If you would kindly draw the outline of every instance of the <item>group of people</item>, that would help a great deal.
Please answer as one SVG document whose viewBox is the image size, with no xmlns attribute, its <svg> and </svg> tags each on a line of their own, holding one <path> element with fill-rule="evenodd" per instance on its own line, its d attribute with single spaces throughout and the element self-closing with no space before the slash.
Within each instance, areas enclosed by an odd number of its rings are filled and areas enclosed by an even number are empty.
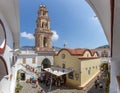
<svg viewBox="0 0 120 93">
<path fill-rule="evenodd" d="M 46 84 L 44 85 L 49 86 L 50 84 L 54 86 L 61 87 L 59 86 L 64 85 L 65 82 L 63 78 L 54 76 L 50 75 L 52 74 L 47 73 L 42 75 L 38 78 L 38 82 L 42 84 Z"/>
<path fill-rule="evenodd" d="M 45 73 L 41 74 L 38 78 L 33 77 L 35 76 L 30 77 L 29 82 L 30 83 L 32 84 L 32 87 L 37 88 L 37 87 L 40 88 L 38 87 L 40 83 L 41 84 L 42 84 L 46 86 L 46 87 L 53 86 L 60 87 L 64 85 L 65 84 L 65 80 L 64 77 L 58 77 L 49 73 Z M 39 91 L 41 92 L 39 93 L 43 93 L 43 89 Z"/>
<path fill-rule="evenodd" d="M 39 87 L 38 86 L 38 80 L 34 78 L 34 76 L 30 78 L 30 83 L 34 85 L 35 88 Z"/>
<path fill-rule="evenodd" d="M 97 88 L 100 87 L 98 88 L 103 88 L 103 85 L 101 81 L 100 80 L 99 75 L 95 81 L 95 87 Z"/>
</svg>

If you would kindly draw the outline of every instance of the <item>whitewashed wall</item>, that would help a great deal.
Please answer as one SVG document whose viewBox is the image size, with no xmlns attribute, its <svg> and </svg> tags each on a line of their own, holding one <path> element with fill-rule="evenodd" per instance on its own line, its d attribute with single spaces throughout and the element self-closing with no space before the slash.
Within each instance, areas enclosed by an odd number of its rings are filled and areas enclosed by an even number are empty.
<svg viewBox="0 0 120 93">
<path fill-rule="evenodd" d="M 12 33 L 7 22 L 1 12 L 0 10 L 0 18 L 4 25 L 6 32 L 6 47 L 4 53 L 1 55 L 4 59 L 6 63 L 8 71 L 9 76 L 11 72 L 11 58 L 13 54 L 14 53 L 9 52 L 13 49 L 13 42 Z M 5 93 L 9 93 L 10 91 L 10 77 L 9 79 L 6 83 L 8 84 L 5 85 L 1 84 L 0 85 L 2 86 L 2 90 L 0 87 L 0 91 L 5 90 L 4 91 Z M 0 70 L 2 70 L 3 72 L 3 70 L 1 67 Z M 4 84 L 4 79 L 3 82 Z M 5 86 L 7 85 L 9 86 Z M 5 88 L 7 87 L 7 89 Z M 14 89 L 14 88 L 13 87 L 13 89 Z M 1 93 L 2 92 L 0 92 L 0 93 Z"/>
<path fill-rule="evenodd" d="M 11 58 L 12 54 L 10 51 L 13 49 L 13 41 L 12 34 L 6 20 L 4 18 L 1 12 L 0 13 L 0 18 L 2 21 L 4 25 L 6 32 L 6 37 L 7 41 L 6 39 L 7 42 L 4 54 L 2 55 L 7 64 L 8 69 L 8 73 L 10 73 L 11 67 L 10 69 L 11 60 L 10 56 Z"/>
<path fill-rule="evenodd" d="M 26 64 L 28 64 L 33 67 L 36 67 L 38 65 L 36 64 L 37 62 L 37 60 L 35 55 L 30 55 L 32 56 L 27 55 L 29 56 L 25 55 L 21 55 L 19 56 L 18 57 L 18 62 L 21 63 L 23 62 L 23 58 L 26 58 Z M 36 61 L 36 63 L 34 63 L 33 65 L 32 60 L 34 57 Z"/>
<path fill-rule="evenodd" d="M 30 55 L 31 56 L 23 55 L 25 56 L 22 55 L 20 56 L 18 56 L 18 62 L 22 63 L 23 62 L 23 58 L 26 58 L 26 64 L 28 64 L 33 67 L 41 66 L 42 63 L 45 58 L 49 59 L 51 63 L 52 66 L 53 64 L 53 56 L 44 56 Z M 36 62 L 35 64 L 33 63 L 32 62 L 32 58 L 35 58 Z"/>
</svg>

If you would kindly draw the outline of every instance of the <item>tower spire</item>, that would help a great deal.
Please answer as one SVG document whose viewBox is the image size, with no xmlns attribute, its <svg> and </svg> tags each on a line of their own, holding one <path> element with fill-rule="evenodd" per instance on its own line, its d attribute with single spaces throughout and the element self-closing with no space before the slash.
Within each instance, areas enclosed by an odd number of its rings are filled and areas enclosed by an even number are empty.
<svg viewBox="0 0 120 93">
<path fill-rule="evenodd" d="M 48 15 L 48 10 L 46 6 L 44 5 L 40 5 L 39 7 L 37 20 L 36 21 L 36 30 L 34 35 L 35 37 L 35 44 L 36 52 L 43 51 L 52 51 L 53 50 L 52 47 L 52 36 L 53 34 L 51 30 L 50 29 L 50 19 Z"/>
</svg>

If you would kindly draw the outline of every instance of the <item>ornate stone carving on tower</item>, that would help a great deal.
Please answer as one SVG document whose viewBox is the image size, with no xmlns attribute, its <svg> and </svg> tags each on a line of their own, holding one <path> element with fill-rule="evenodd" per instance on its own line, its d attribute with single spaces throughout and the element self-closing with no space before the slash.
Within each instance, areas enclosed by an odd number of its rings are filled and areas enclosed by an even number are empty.
<svg viewBox="0 0 120 93">
<path fill-rule="evenodd" d="M 51 32 L 50 25 L 50 19 L 48 15 L 48 10 L 45 5 L 40 5 L 38 12 L 38 16 L 36 22 L 36 30 L 34 35 L 35 37 L 35 46 L 36 52 L 44 52 L 45 50 L 45 52 L 49 51 L 53 51 L 52 44 L 52 37 L 53 33 Z"/>
</svg>

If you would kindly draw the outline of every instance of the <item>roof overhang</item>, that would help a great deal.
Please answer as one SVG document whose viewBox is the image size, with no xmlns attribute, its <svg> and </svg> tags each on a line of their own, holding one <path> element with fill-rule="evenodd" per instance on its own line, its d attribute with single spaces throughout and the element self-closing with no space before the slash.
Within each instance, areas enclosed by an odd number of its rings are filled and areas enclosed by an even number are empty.
<svg viewBox="0 0 120 93">
<path fill-rule="evenodd" d="M 96 14 L 101 24 L 105 34 L 109 43 L 109 44 L 111 48 L 111 12 L 110 1 L 112 0 L 86 0 L 89 4 Z"/>
</svg>

